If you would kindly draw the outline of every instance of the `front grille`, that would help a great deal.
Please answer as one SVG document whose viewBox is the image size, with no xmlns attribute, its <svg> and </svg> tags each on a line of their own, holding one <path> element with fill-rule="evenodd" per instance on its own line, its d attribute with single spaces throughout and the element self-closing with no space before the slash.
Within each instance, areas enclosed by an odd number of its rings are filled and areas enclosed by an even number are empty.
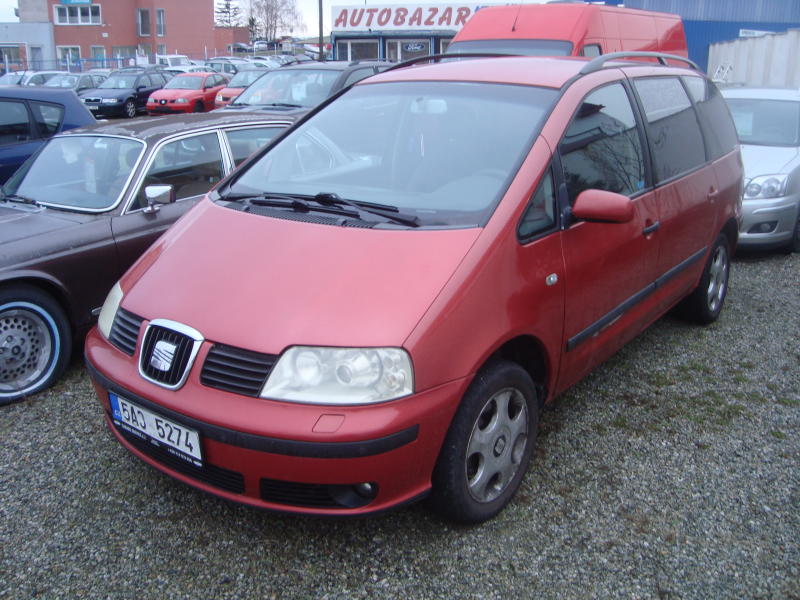
<svg viewBox="0 0 800 600">
<path fill-rule="evenodd" d="M 273 503 L 304 507 L 345 509 L 346 508 L 358 508 L 371 502 L 373 498 L 365 498 L 357 494 L 352 485 L 327 484 L 315 484 L 285 481 L 262 478 L 260 482 L 260 495 L 262 500 Z"/>
<path fill-rule="evenodd" d="M 121 434 L 123 438 L 140 452 L 169 468 L 180 473 L 226 491 L 238 494 L 244 494 L 244 478 L 241 473 L 206 463 L 201 468 L 175 456 L 167 451 L 120 428 L 115 426 L 116 430 Z"/>
<path fill-rule="evenodd" d="M 130 356 L 134 355 L 139 331 L 143 318 L 121 308 L 118 308 L 112 326 L 109 337 L 109 341 L 120 350 Z"/>
<path fill-rule="evenodd" d="M 201 373 L 201 383 L 206 386 L 244 395 L 258 397 L 277 359 L 275 355 L 259 353 L 221 344 L 214 344 L 209 351 Z"/>
<path fill-rule="evenodd" d="M 84 103 L 100 103 L 102 99 L 98 98 L 84 98 Z"/>
<path fill-rule="evenodd" d="M 143 341 L 140 362 L 140 371 L 144 376 L 152 381 L 168 387 L 177 387 L 182 384 L 188 371 L 192 359 L 200 342 L 187 335 L 178 332 L 165 326 L 154 325 L 152 321 L 147 330 Z"/>
</svg>

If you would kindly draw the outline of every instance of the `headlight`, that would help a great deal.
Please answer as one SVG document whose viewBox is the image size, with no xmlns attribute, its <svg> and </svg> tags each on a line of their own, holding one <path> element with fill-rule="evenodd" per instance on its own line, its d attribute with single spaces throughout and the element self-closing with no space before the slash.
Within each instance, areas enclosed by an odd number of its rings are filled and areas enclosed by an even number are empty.
<svg viewBox="0 0 800 600">
<path fill-rule="evenodd" d="M 103 98 L 102 100 L 101 98 L 101 103 L 106 104 L 115 104 L 121 102 L 119 99 L 115 98 Z"/>
<path fill-rule="evenodd" d="M 409 356 L 404 350 L 397 348 L 334 348 L 297 346 L 289 349 L 278 359 L 261 393 L 262 397 L 278 400 L 335 405 L 351 405 L 382 402 L 406 396 L 413 392 L 413 372 Z"/>
<path fill-rule="evenodd" d="M 124 295 L 118 281 L 111 289 L 106 298 L 102 307 L 98 320 L 98 328 L 105 338 L 109 338 L 111 330 L 116 313 Z"/>
<path fill-rule="evenodd" d="M 156 103 L 157 101 L 155 97 L 153 96 L 149 96 L 147 102 L 150 103 Z"/>
<path fill-rule="evenodd" d="M 223 95 L 222 93 L 218 93 L 216 97 L 216 101 L 218 102 L 222 102 L 223 100 Z"/>
<path fill-rule="evenodd" d="M 175 103 L 179 103 L 183 104 L 188 103 L 188 100 L 185 98 L 178 98 L 174 100 Z"/>
<path fill-rule="evenodd" d="M 752 178 L 745 189 L 744 195 L 745 199 L 766 198 L 772 198 L 784 195 L 788 176 L 786 173 L 781 175 L 767 175 Z"/>
</svg>

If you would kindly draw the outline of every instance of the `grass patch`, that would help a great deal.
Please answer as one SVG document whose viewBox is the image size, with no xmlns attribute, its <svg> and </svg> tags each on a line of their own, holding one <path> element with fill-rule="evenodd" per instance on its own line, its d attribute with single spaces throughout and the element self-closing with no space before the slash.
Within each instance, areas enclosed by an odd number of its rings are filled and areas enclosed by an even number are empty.
<svg viewBox="0 0 800 600">
<path fill-rule="evenodd" d="M 779 440 L 785 440 L 786 438 L 786 434 L 778 430 L 774 430 L 769 433 L 773 436 L 773 437 Z"/>
<path fill-rule="evenodd" d="M 614 427 L 622 429 L 627 429 L 629 426 L 629 424 L 626 416 L 622 415 L 618 415 L 611 423 Z"/>
<path fill-rule="evenodd" d="M 788 407 L 796 407 L 800 406 L 800 399 L 786 398 L 777 398 L 777 401 L 780 405 Z"/>
</svg>

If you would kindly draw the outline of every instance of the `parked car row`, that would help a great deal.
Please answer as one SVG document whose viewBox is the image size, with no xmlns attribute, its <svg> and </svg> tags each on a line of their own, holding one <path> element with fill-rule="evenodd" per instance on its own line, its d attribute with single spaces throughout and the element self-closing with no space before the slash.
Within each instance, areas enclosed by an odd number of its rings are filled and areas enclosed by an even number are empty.
<svg viewBox="0 0 800 600">
<path fill-rule="evenodd" d="M 800 250 L 795 166 L 800 142 L 800 98 L 726 91 L 726 102 L 712 83 L 693 68 L 621 61 L 632 57 L 612 54 L 588 61 L 514 57 L 397 66 L 382 62 L 305 64 L 260 71 L 245 69 L 255 79 L 218 114 L 175 116 L 166 113 L 199 111 L 232 96 L 227 76 L 214 72 L 183 72 L 147 95 L 144 108 L 155 117 L 74 129 L 51 138 L 2 188 L 0 208 L 5 256 L 0 271 L 0 404 L 45 388 L 61 374 L 73 345 L 99 317 L 86 339 L 85 357 L 111 432 L 132 453 L 170 476 L 232 501 L 291 512 L 342 515 L 380 511 L 430 494 L 436 509 L 459 521 L 479 522 L 498 514 L 518 489 L 535 444 L 539 410 L 674 305 L 694 322 L 712 323 L 724 308 L 731 257 L 737 246 L 767 244 Z M 124 105 L 162 70 L 128 69 L 109 75 L 107 107 Z M 753 167 L 746 146 L 763 157 L 767 144 L 787 149 Z M 196 202 L 190 216 L 151 243 Z M 745 158 L 744 191 L 739 142 Z"/>
</svg>

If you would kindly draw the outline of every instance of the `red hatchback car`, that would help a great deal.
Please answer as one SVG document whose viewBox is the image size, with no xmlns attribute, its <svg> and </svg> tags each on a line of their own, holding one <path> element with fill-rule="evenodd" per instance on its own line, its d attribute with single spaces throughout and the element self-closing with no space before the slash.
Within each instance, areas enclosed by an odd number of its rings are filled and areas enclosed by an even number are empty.
<svg viewBox="0 0 800 600">
<path fill-rule="evenodd" d="M 196 112 L 205 112 L 213 109 L 217 93 L 225 87 L 229 81 L 228 77 L 222 74 L 211 72 L 191 72 L 177 75 L 168 81 L 164 87 L 151 94 L 147 101 L 146 108 L 149 115 Z"/>
<path fill-rule="evenodd" d="M 491 518 L 507 504 L 522 481 L 535 444 L 540 409 L 676 304 L 693 320 L 707 324 L 720 316 L 727 290 L 729 258 L 737 240 L 742 170 L 736 135 L 727 107 L 712 83 L 697 70 L 623 60 L 627 53 L 591 60 L 521 57 L 453 61 L 395 68 L 358 83 L 243 164 L 152 247 L 112 289 L 85 347 L 87 363 L 109 427 L 120 443 L 145 462 L 179 480 L 225 498 L 258 507 L 302 513 L 348 515 L 381 511 L 430 495 L 433 507 L 449 518 L 472 523 Z"/>
</svg>

